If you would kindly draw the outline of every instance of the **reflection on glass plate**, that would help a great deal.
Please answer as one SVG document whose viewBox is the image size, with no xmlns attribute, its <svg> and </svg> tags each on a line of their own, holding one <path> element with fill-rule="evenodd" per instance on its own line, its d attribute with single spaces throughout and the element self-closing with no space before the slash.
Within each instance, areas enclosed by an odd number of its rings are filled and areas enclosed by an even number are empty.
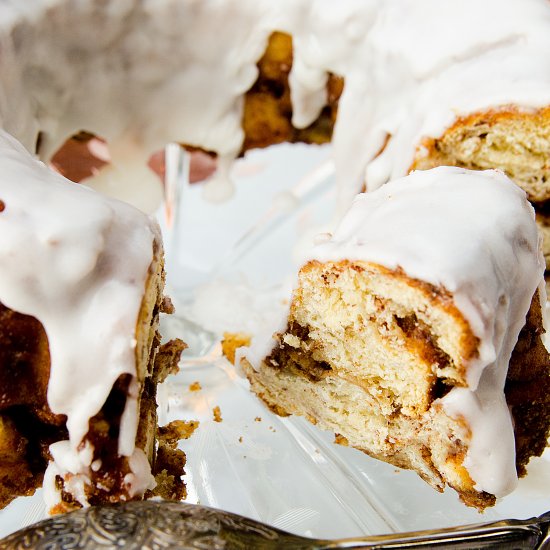
<svg viewBox="0 0 550 550">
<path fill-rule="evenodd" d="M 178 374 L 159 388 L 160 423 L 178 419 L 199 419 L 200 426 L 191 438 L 181 444 L 188 457 L 186 472 L 188 501 L 235 512 L 297 534 L 322 538 L 337 538 L 445 527 L 512 517 L 522 519 L 538 515 L 550 509 L 550 453 L 531 461 L 528 477 L 520 481 L 518 490 L 481 515 L 461 504 L 453 490 L 440 495 L 412 473 L 372 459 L 360 452 L 333 444 L 333 436 L 298 418 L 282 419 L 272 414 L 248 391 L 247 384 L 221 354 L 220 337 L 224 331 L 255 331 L 283 310 L 303 249 L 316 231 L 323 231 L 334 216 L 334 191 L 331 181 L 330 151 L 327 147 L 283 146 L 250 154 L 235 165 L 236 195 L 232 201 L 219 205 L 203 201 L 200 187 L 188 186 L 183 189 L 177 227 L 167 233 L 169 286 L 177 308 L 177 317 L 166 321 L 162 332 L 168 337 L 178 335 L 189 343 Z M 0 537 L 45 516 L 40 491 L 34 497 L 17 500 L 0 513 Z M 214 421 L 213 408 L 220 408 L 222 422 Z M 202 389 L 192 392 L 188 386 L 198 381 Z"/>
</svg>

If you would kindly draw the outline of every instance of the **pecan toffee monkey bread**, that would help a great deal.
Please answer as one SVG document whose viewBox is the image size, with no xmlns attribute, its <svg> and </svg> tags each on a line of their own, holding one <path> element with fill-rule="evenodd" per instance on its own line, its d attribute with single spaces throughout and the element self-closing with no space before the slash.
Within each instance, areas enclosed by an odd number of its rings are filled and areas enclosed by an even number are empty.
<svg viewBox="0 0 550 550">
<path fill-rule="evenodd" d="M 298 414 L 337 434 L 337 440 L 393 464 L 413 470 L 438 490 L 451 485 L 465 503 L 481 510 L 512 490 L 531 456 L 540 455 L 545 447 L 550 427 L 550 359 L 543 342 L 541 303 L 546 303 L 543 281 L 544 265 L 533 211 L 521 190 L 498 171 L 474 172 L 459 168 L 440 167 L 390 182 L 377 191 L 358 196 L 331 238 L 315 246 L 310 259 L 301 269 L 285 327 L 271 341 L 255 343 L 241 363 L 254 391 L 279 415 Z"/>
<path fill-rule="evenodd" d="M 12 168 L 1 173 L 0 217 L 8 222 L 18 193 L 32 188 L 32 217 L 40 230 L 63 220 L 64 236 L 33 244 L 46 247 L 63 278 L 32 286 L 19 277 L 20 296 L 35 296 L 45 311 L 33 313 L 34 308 L 19 308 L 13 294 L 0 300 L 6 308 L 1 319 L 12 339 L 20 332 L 6 327 L 29 322 L 41 336 L 35 349 L 25 337 L 12 345 L 24 348 L 26 356 L 40 354 L 42 365 L 52 362 L 46 401 L 44 368 L 35 388 L 43 396 L 28 407 L 29 395 L 2 422 L 3 457 L 21 465 L 20 488 L 50 461 L 46 477 L 53 500 L 94 501 L 87 488 L 107 466 L 107 460 L 95 461 L 92 450 L 118 443 L 125 498 L 148 487 L 148 442 L 135 443 L 133 435 L 142 433 L 134 414 L 139 390 L 147 391 L 146 363 L 150 348 L 137 338 L 136 350 L 144 350 L 136 365 L 116 363 L 100 390 L 77 384 L 70 393 L 56 366 L 58 356 L 68 361 L 79 340 L 53 338 L 82 305 L 55 289 L 65 279 L 80 290 L 79 273 L 87 283 L 113 265 L 110 253 L 100 254 L 108 236 L 94 237 L 93 228 L 104 227 L 107 206 L 81 211 L 80 200 L 100 201 L 82 189 L 70 208 L 50 219 L 45 209 L 60 209 L 39 182 L 50 184 L 51 176 L 25 156 L 9 135 L 47 162 L 67 139 L 83 131 L 106 140 L 112 161 L 86 183 L 151 211 L 159 192 L 158 182 L 146 165 L 151 154 L 173 141 L 217 154 L 217 171 L 204 188 L 214 198 L 228 195 L 231 161 L 248 149 L 282 141 L 333 142 L 340 203 L 346 207 L 365 183 L 370 190 L 415 167 L 421 169 L 444 163 L 474 168 L 500 167 L 527 191 L 543 228 L 550 191 L 548 180 L 550 81 L 547 58 L 550 47 L 550 5 L 547 0 L 462 0 L 453 4 L 453 18 L 448 18 L 448 5 L 437 0 L 353 0 L 342 5 L 331 0 L 153 1 L 34 0 L 27 2 L 0 2 L 0 161 Z M 160 245 L 156 237 L 141 246 L 147 266 L 160 266 Z M 39 431 L 42 441 L 20 431 L 26 414 L 49 426 Z M 91 241 L 72 260 L 66 240 L 79 233 Z M 141 273 L 149 272 L 140 287 L 155 288 L 158 270 L 140 265 Z M 37 262 L 41 255 L 26 243 L 19 249 Z M 48 266 L 41 262 L 29 275 L 47 277 Z M 23 355 L 6 351 L 11 371 Z M 143 297 L 134 297 L 133 332 Z M 64 314 L 51 323 L 46 322 L 62 302 Z M 151 320 L 157 316 L 156 298 L 143 301 L 152 309 Z M 13 273 L 15 262 L 7 259 L 0 272 Z M 143 219 L 134 222 L 151 235 L 151 226 Z M 20 238 L 9 230 L 3 238 L 19 244 Z M 71 405 L 64 397 L 86 394 Z M 96 314 L 102 302 L 88 304 Z M 60 440 L 69 442 L 48 447 L 48 443 Z M 3 398 L 10 400 L 16 392 L 11 390 Z M 104 342 L 111 337 L 106 324 Z"/>
</svg>

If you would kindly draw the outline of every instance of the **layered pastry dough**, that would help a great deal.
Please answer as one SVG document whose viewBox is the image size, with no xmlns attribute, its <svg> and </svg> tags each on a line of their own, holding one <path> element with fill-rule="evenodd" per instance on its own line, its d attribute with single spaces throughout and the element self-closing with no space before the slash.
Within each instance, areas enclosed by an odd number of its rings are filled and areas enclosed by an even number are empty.
<svg viewBox="0 0 550 550">
<path fill-rule="evenodd" d="M 543 332 L 541 305 L 546 303 L 543 281 L 544 266 L 533 212 L 522 191 L 499 171 L 473 172 L 462 169 L 441 167 L 390 182 L 379 190 L 358 196 L 333 235 L 313 248 L 309 261 L 302 267 L 284 327 L 268 342 L 257 342 L 242 363 L 254 391 L 279 415 L 298 414 L 337 434 L 337 440 L 399 466 L 415 470 L 436 489 L 452 486 L 466 504 L 482 509 L 512 490 L 530 457 L 543 452 L 550 428 L 550 358 L 541 340 Z"/>
</svg>

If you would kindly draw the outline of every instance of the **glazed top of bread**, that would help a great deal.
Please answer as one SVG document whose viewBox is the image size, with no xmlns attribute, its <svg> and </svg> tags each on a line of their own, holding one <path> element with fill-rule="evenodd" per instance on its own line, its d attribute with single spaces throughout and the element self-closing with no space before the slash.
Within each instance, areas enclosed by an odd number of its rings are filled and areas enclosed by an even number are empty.
<svg viewBox="0 0 550 550">
<path fill-rule="evenodd" d="M 89 419 L 100 411 L 119 375 L 128 373 L 136 377 L 136 326 L 153 252 L 154 241 L 160 239 L 156 223 L 135 208 L 68 181 L 31 156 L 17 141 L 0 130 L 0 263 L 0 302 L 15 311 L 32 316 L 42 323 L 48 338 L 50 361 L 50 375 L 47 397 L 51 412 L 66 415 L 70 442 L 57 452 L 60 466 L 74 474 L 88 454 L 79 446 L 87 432 Z M 137 390 L 130 389 L 120 429 L 118 452 L 122 455 L 133 456 L 137 427 Z"/>
<path fill-rule="evenodd" d="M 97 184 L 110 190 L 123 170 L 130 175 L 131 186 L 118 192 L 146 206 L 145 182 L 154 180 L 145 165 L 150 153 L 173 141 L 202 147 L 220 154 L 219 169 L 208 188 L 212 195 L 227 195 L 230 161 L 239 153 L 243 139 L 241 126 L 243 95 L 253 84 L 258 74 L 256 65 L 273 30 L 286 31 L 293 36 L 294 60 L 290 78 L 294 125 L 304 128 L 314 120 L 325 103 L 327 71 L 346 78 L 333 140 L 342 202 L 347 206 L 366 178 L 369 189 L 406 172 L 414 159 L 415 147 L 423 137 L 439 137 L 457 116 L 478 110 L 515 105 L 526 111 L 550 104 L 550 69 L 547 53 L 550 49 L 550 5 L 547 0 L 462 0 L 451 3 L 437 0 L 351 0 L 335 3 L 330 0 L 256 0 L 205 2 L 172 0 L 152 1 L 30 0 L 26 2 L 0 2 L 0 124 L 34 153 L 38 132 L 42 132 L 40 154 L 46 159 L 68 137 L 83 128 L 109 140 L 114 165 L 98 177 Z M 144 189 L 136 193 L 140 181 Z"/>
<path fill-rule="evenodd" d="M 391 181 L 375 192 L 358 195 L 335 231 L 312 249 L 310 258 L 323 262 L 345 260 L 371 262 L 393 270 L 400 268 L 409 276 L 447 291 L 479 340 L 478 355 L 468 360 L 466 374 L 467 387 L 455 387 L 441 399 L 446 412 L 454 417 L 465 417 L 472 431 L 472 440 L 465 465 L 479 489 L 500 496 L 510 491 L 517 479 L 514 456 L 514 434 L 504 394 L 504 385 L 511 355 L 537 287 L 544 293 L 543 279 L 545 266 L 540 247 L 534 212 L 523 191 L 501 172 L 492 170 L 480 172 L 451 167 L 440 167 L 431 170 L 414 172 L 408 176 Z"/>
</svg>

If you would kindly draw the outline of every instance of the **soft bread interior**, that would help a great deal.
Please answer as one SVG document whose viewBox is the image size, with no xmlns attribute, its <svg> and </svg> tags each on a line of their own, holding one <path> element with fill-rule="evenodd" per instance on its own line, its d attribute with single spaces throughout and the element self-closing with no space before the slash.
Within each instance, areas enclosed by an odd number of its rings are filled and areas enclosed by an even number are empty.
<svg viewBox="0 0 550 550">
<path fill-rule="evenodd" d="M 425 418 L 421 417 L 414 419 L 398 413 L 386 415 L 375 398 L 357 385 L 336 376 L 328 375 L 316 383 L 285 368 L 277 369 L 264 363 L 256 371 L 245 358 L 241 363 L 254 391 L 273 412 L 282 416 L 293 415 L 303 416 L 321 428 L 334 432 L 338 443 L 354 447 L 373 457 L 416 472 L 427 482 L 439 491 L 443 491 L 446 484 L 456 489 L 464 502 L 480 509 L 493 505 L 496 499 L 491 495 L 475 491 L 473 482 L 462 465 L 467 449 L 463 442 L 468 440 L 468 427 L 452 421 L 437 407 Z"/>
<path fill-rule="evenodd" d="M 478 491 L 463 464 L 471 434 L 466 423 L 447 416 L 437 400 L 453 387 L 465 385 L 466 361 L 476 356 L 478 341 L 446 291 L 408 277 L 400 269 L 390 270 L 372 263 L 344 261 L 321 263 L 313 261 L 302 268 L 292 302 L 286 332 L 277 335 L 278 344 L 260 365 L 252 365 L 245 359 L 241 362 L 254 390 L 275 413 L 282 415 L 297 414 L 337 434 L 337 442 L 351 445 L 372 456 L 405 468 L 413 469 L 439 491 L 448 485 L 456 489 L 464 503 L 482 509 L 495 503 L 495 496 Z M 541 380 L 548 377 L 548 353 L 541 348 L 540 304 L 537 294 L 531 309 L 539 315 L 522 332 L 521 340 L 532 342 L 536 347 L 541 366 L 534 377 Z M 544 438 L 549 423 L 548 413 L 536 438 Z M 515 376 L 524 382 L 530 369 L 525 365 Z M 518 357 L 516 362 L 525 364 L 525 360 Z"/>
<path fill-rule="evenodd" d="M 416 417 L 425 413 L 432 399 L 445 393 L 450 385 L 465 385 L 465 364 L 476 352 L 477 340 L 445 290 L 409 278 L 401 270 L 391 271 L 375 264 L 343 261 L 326 263 L 312 262 L 301 269 L 299 286 L 294 296 L 289 327 L 282 337 L 280 347 L 268 358 L 268 362 L 292 364 L 297 372 L 313 380 L 320 379 L 330 373 L 361 387 L 373 394 L 383 414 L 388 415 L 398 412 L 410 417 Z"/>
</svg>

